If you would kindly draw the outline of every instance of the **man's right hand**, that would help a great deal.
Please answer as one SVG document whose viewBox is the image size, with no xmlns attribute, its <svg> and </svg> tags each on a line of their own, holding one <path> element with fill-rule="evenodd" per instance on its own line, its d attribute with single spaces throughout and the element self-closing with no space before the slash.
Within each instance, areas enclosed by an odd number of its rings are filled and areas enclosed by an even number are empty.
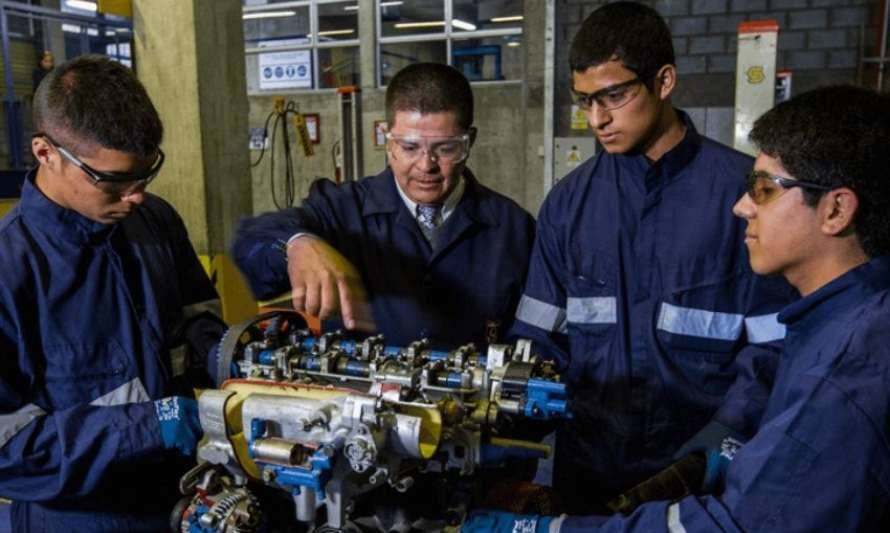
<svg viewBox="0 0 890 533">
<path fill-rule="evenodd" d="M 324 319 L 334 316 L 339 312 L 346 328 L 367 331 L 375 330 L 368 300 L 359 275 L 354 266 L 339 252 L 321 239 L 310 235 L 294 238 L 287 246 L 288 271 L 292 290 L 292 298 L 294 309 Z"/>
</svg>

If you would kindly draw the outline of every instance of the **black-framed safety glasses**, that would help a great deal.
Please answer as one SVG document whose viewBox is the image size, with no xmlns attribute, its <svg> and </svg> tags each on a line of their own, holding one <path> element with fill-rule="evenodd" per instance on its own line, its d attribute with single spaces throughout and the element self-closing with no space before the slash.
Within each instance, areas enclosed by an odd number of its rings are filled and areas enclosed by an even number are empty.
<svg viewBox="0 0 890 533">
<path fill-rule="evenodd" d="M 643 83 L 639 76 L 635 78 L 601 89 L 593 93 L 582 93 L 571 89 L 573 103 L 577 105 L 582 109 L 586 111 L 591 109 L 594 102 L 603 109 L 611 111 L 622 107 L 632 101 L 639 91 L 640 87 Z"/>
<path fill-rule="evenodd" d="M 792 178 L 774 175 L 764 171 L 758 170 L 753 170 L 747 177 L 747 193 L 753 202 L 757 205 L 764 205 L 774 200 L 790 189 L 796 187 L 813 190 L 824 191 L 832 190 L 834 188 L 828 186 L 799 180 Z"/>
<path fill-rule="evenodd" d="M 165 160 L 165 155 L 159 147 L 157 158 L 150 168 L 139 172 L 104 172 L 93 168 L 81 160 L 70 151 L 55 141 L 45 133 L 36 133 L 31 137 L 42 137 L 65 158 L 84 172 L 96 186 L 105 189 L 115 189 L 112 192 L 136 189 L 136 187 L 148 185 L 159 173 Z"/>
</svg>

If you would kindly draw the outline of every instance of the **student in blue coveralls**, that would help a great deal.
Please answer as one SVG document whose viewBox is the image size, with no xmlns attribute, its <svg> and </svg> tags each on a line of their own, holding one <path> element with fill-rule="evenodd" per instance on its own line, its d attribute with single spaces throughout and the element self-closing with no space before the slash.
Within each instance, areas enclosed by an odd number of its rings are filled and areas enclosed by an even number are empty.
<svg viewBox="0 0 890 533">
<path fill-rule="evenodd" d="M 513 335 L 533 339 L 535 350 L 556 359 L 570 388 L 575 418 L 557 430 L 553 485 L 569 512 L 586 513 L 668 466 L 683 443 L 686 451 L 718 444 L 725 435 L 751 435 L 756 426 L 784 330 L 776 321 L 775 314 L 795 293 L 779 279 L 772 285 L 757 279 L 748 268 L 742 223 L 731 216 L 731 206 L 743 192 L 751 158 L 699 135 L 687 115 L 670 104 L 678 80 L 670 32 L 656 11 L 639 3 L 615 2 L 604 6 L 588 16 L 575 38 L 570 53 L 573 99 L 585 112 L 602 150 L 559 182 L 546 199 L 539 216 L 537 237 Z"/>
<path fill-rule="evenodd" d="M 473 125 L 473 95 L 467 79 L 458 71 L 443 64 L 421 63 L 406 67 L 394 76 L 386 90 L 387 141 L 388 167 L 378 175 L 339 185 L 325 179 L 315 183 L 301 206 L 243 221 L 233 245 L 233 256 L 258 298 L 267 299 L 291 290 L 295 309 L 322 317 L 324 331 L 345 327 L 383 332 L 388 345 L 403 345 L 426 337 L 434 346 L 451 347 L 470 342 L 483 343 L 498 340 L 509 326 L 521 294 L 534 235 L 534 221 L 528 213 L 511 200 L 482 185 L 465 166 L 477 131 Z"/>
<path fill-rule="evenodd" d="M 157 532 L 169 529 L 169 515 L 178 496 L 178 478 L 186 471 L 201 431 L 188 377 L 217 341 L 225 326 L 207 311 L 219 307 L 218 297 L 199 262 L 179 216 L 169 204 L 145 190 L 163 167 L 162 124 L 145 90 L 130 69 L 102 56 L 83 56 L 55 68 L 42 81 L 34 97 L 34 135 L 30 146 L 38 166 L 28 174 L 18 206 L 0 221 L 0 423 L 0 496 L 15 501 L 0 517 L 0 529 L 24 532 Z"/>
<path fill-rule="evenodd" d="M 678 502 L 649 502 L 629 516 L 546 518 L 495 513 L 481 514 L 464 526 L 464 532 L 589 532 L 858 532 L 889 531 L 885 512 L 890 502 L 890 233 L 890 100 L 885 96 L 855 87 L 830 87 L 803 94 L 772 109 L 757 121 L 750 136 L 761 152 L 748 179 L 748 191 L 734 206 L 734 213 L 748 223 L 745 234 L 752 268 L 759 274 L 781 273 L 804 297 L 780 311 L 779 319 L 787 328 L 784 350 L 757 434 L 743 444 L 726 441 L 720 460 L 725 478 L 713 495 L 687 497 Z"/>
</svg>

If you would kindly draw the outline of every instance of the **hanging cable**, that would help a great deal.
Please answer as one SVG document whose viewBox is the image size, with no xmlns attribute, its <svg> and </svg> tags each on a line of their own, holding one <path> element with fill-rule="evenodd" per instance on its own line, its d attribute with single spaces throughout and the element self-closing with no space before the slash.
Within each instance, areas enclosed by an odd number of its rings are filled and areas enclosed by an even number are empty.
<svg viewBox="0 0 890 533">
<path fill-rule="evenodd" d="M 294 205 L 296 198 L 296 181 L 294 167 L 294 159 L 291 151 L 290 138 L 288 128 L 288 118 L 293 118 L 298 137 L 306 157 L 313 155 L 308 139 L 308 134 L 305 130 L 305 121 L 299 111 L 296 103 L 292 101 L 285 103 L 283 98 L 276 98 L 273 111 L 267 117 L 263 128 L 264 138 L 269 138 L 269 125 L 272 121 L 270 144 L 270 186 L 273 203 L 277 209 L 283 209 Z M 276 168 L 275 164 L 276 140 L 280 130 L 282 138 L 282 149 L 284 157 L 284 195 L 283 202 L 279 202 L 276 185 Z M 266 150 L 265 141 L 262 150 L 256 161 L 250 165 L 255 168 L 262 160 Z"/>
</svg>

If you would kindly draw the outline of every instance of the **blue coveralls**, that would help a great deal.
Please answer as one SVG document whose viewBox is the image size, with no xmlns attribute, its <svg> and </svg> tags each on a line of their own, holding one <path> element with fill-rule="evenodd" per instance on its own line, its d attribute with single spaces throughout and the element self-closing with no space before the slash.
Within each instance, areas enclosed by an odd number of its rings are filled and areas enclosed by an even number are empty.
<svg viewBox="0 0 890 533">
<path fill-rule="evenodd" d="M 665 502 L 645 504 L 629 517 L 614 517 L 601 527 L 584 527 L 584 519 L 570 519 L 562 526 L 561 533 L 676 532 L 867 532 L 888 531 L 880 519 L 890 503 L 890 294 L 890 260 L 885 255 L 851 271 L 783 310 L 778 319 L 787 326 L 785 348 L 761 426 L 754 437 L 741 447 L 728 467 L 725 492 L 721 496 L 688 497 L 675 504 Z"/>
<path fill-rule="evenodd" d="M 469 342 L 486 343 L 488 326 L 498 323 L 501 336 L 509 326 L 521 294 L 534 236 L 534 219 L 513 201 L 483 186 L 465 171 L 466 191 L 454 211 L 438 229 L 435 250 L 427 241 L 399 194 L 391 171 L 388 167 L 382 174 L 339 186 L 328 180 L 318 180 L 301 206 L 243 221 L 237 232 L 232 255 L 258 298 L 266 299 L 291 291 L 283 243 L 297 232 L 307 232 L 319 236 L 345 256 L 360 273 L 369 297 L 376 326 L 389 344 L 403 345 L 428 337 L 435 346 L 452 347 Z M 325 331 L 342 327 L 338 319 L 323 323 Z"/>
<path fill-rule="evenodd" d="M 782 279 L 763 281 L 750 272 L 744 241 L 744 223 L 730 211 L 745 190 L 745 176 L 752 168 L 751 158 L 700 136 L 685 114 L 680 113 L 688 129 L 682 141 L 652 165 L 642 154 L 626 155 L 599 153 L 559 182 L 547 197 L 539 215 L 536 240 L 525 289 L 512 335 L 533 339 L 536 350 L 557 360 L 569 387 L 575 417 L 558 430 L 553 484 L 572 513 L 590 513 L 596 500 L 607 500 L 666 467 L 677 449 L 707 423 L 722 404 L 722 422 L 745 436 L 754 433 L 769 389 L 763 388 L 775 368 L 776 344 L 785 335 L 774 314 L 796 294 Z M 739 367 L 742 379 L 734 385 Z"/>
<path fill-rule="evenodd" d="M 128 219 L 114 225 L 101 225 L 53 203 L 35 187 L 32 174 L 25 183 L 19 205 L 0 221 L 0 410 L 0 496 L 12 499 L 12 530 L 26 532 L 165 531 L 178 493 L 177 483 L 188 464 L 164 449 L 152 400 L 179 392 L 173 386 L 182 370 L 179 341 L 174 334 L 191 314 L 218 303 L 218 297 L 196 257 L 181 219 L 166 202 L 150 194 Z"/>
</svg>

